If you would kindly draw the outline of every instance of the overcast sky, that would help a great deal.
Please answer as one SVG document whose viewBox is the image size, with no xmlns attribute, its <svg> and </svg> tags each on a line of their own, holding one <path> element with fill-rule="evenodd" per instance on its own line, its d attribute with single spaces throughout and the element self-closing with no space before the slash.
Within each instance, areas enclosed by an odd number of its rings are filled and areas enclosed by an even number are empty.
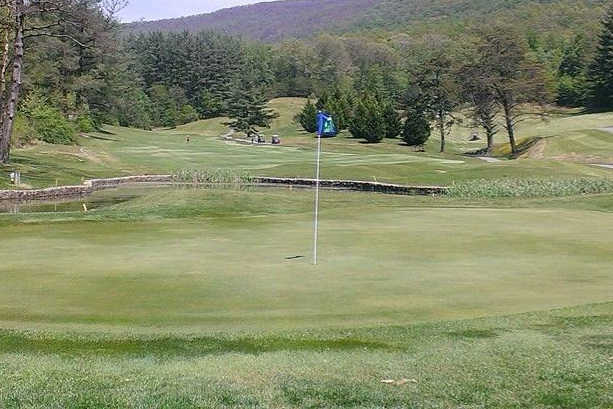
<svg viewBox="0 0 613 409">
<path fill-rule="evenodd" d="M 142 19 L 149 20 L 177 17 L 210 12 L 223 8 L 260 2 L 261 0 L 129 0 L 129 5 L 120 14 L 122 21 L 129 22 Z"/>
</svg>

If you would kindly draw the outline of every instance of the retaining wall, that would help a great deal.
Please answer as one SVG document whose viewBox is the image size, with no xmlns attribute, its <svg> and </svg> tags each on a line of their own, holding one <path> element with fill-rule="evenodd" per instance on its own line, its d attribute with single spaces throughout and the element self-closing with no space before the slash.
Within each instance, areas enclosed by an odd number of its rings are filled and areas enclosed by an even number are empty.
<svg viewBox="0 0 613 409">
<path fill-rule="evenodd" d="M 115 178 L 86 180 L 82 185 L 74 186 L 62 186 L 43 189 L 23 190 L 0 190 L 0 201 L 4 201 L 8 200 L 13 201 L 45 200 L 72 197 L 80 197 L 88 195 L 99 190 L 117 187 L 123 185 L 148 183 L 155 184 L 172 183 L 172 175 L 145 175 L 143 176 L 136 176 Z"/>
<path fill-rule="evenodd" d="M 407 195 L 428 195 L 445 194 L 448 188 L 437 186 L 413 186 L 363 181 L 339 180 L 320 180 L 320 186 L 328 188 L 375 192 L 392 194 Z M 258 177 L 255 181 L 259 184 L 273 184 L 314 187 L 317 184 L 315 179 L 278 178 Z"/>
<path fill-rule="evenodd" d="M 175 183 L 171 175 L 145 175 L 103 179 L 94 179 L 85 181 L 82 185 L 54 187 L 45 189 L 27 190 L 0 190 L 0 201 L 16 201 L 45 200 L 72 197 L 79 197 L 88 195 L 99 190 L 112 188 L 124 185 L 145 184 L 170 184 Z M 374 192 L 403 195 L 431 195 L 446 194 L 447 187 L 429 186 L 411 186 L 373 182 L 340 180 L 320 180 L 320 186 L 326 188 Z M 317 184 L 315 179 L 257 177 L 253 179 L 255 185 L 280 185 L 313 187 Z"/>
</svg>

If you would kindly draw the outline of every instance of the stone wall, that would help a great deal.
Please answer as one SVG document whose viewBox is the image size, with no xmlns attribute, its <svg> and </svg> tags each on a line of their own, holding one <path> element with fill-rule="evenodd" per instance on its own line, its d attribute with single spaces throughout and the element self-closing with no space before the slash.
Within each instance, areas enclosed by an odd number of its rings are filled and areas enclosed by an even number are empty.
<svg viewBox="0 0 613 409">
<path fill-rule="evenodd" d="M 393 184 L 388 184 L 376 182 L 341 180 L 320 180 L 320 187 L 348 190 L 352 190 L 404 195 L 432 195 L 445 194 L 448 188 L 437 186 L 413 186 Z M 313 187 L 316 185 L 316 179 L 278 178 L 258 177 L 255 182 L 259 184 L 278 185 L 287 185 Z"/>
<path fill-rule="evenodd" d="M 122 185 L 150 183 L 151 184 L 157 184 L 172 183 L 172 175 L 145 175 L 143 176 L 137 176 L 103 179 L 94 179 L 85 181 L 82 185 L 74 186 L 67 186 L 55 187 L 44 189 L 20 190 L 0 190 L 0 201 L 8 200 L 13 201 L 47 200 L 54 199 L 85 196 L 99 190 L 117 187 Z"/>
<path fill-rule="evenodd" d="M 0 190 L 0 201 L 18 201 L 43 200 L 85 196 L 99 190 L 113 188 L 124 185 L 143 184 L 155 184 L 159 185 L 174 183 L 173 177 L 169 175 L 145 175 L 104 179 L 94 179 L 85 181 L 83 185 L 55 187 L 45 189 L 29 190 Z M 404 195 L 430 195 L 445 194 L 448 188 L 435 186 L 411 186 L 373 182 L 338 180 L 320 180 L 320 187 L 327 188 L 362 191 Z M 314 179 L 256 177 L 253 182 L 257 185 L 279 185 L 313 187 L 317 184 Z"/>
<path fill-rule="evenodd" d="M 92 187 L 95 190 L 117 187 L 122 185 L 131 184 L 141 184 L 145 183 L 152 184 L 167 184 L 173 182 L 173 177 L 170 175 L 145 175 L 141 176 L 135 176 L 101 179 L 94 179 L 85 181 L 83 185 Z"/>
</svg>

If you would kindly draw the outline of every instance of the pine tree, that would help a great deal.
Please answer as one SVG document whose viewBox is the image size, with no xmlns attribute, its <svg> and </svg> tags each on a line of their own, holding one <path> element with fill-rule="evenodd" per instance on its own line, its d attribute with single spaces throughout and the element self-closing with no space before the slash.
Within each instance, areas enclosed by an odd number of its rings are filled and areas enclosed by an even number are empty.
<svg viewBox="0 0 613 409">
<path fill-rule="evenodd" d="M 589 75 L 592 85 L 592 106 L 599 109 L 613 109 L 613 6 L 611 6 L 607 15 L 603 21 L 603 27 L 595 59 L 591 67 Z"/>
<path fill-rule="evenodd" d="M 279 115 L 267 107 L 267 101 L 263 93 L 260 89 L 253 87 L 244 87 L 239 84 L 236 84 L 231 87 L 234 90 L 231 94 L 228 103 L 228 117 L 232 120 L 225 124 L 237 132 L 243 132 L 249 136 L 254 133 L 258 132 L 257 127 L 264 127 L 268 128 L 274 118 Z"/>
<path fill-rule="evenodd" d="M 354 116 L 351 122 L 349 129 L 351 133 L 355 138 L 364 139 L 369 143 L 378 143 L 386 136 L 386 130 L 383 112 L 376 98 L 370 96 L 366 96 L 359 103 Z"/>
<path fill-rule="evenodd" d="M 383 115 L 386 131 L 386 138 L 395 138 L 399 136 L 403 130 L 403 125 L 400 116 L 391 102 L 384 105 Z"/>
<path fill-rule="evenodd" d="M 409 111 L 407 120 L 406 120 L 402 136 L 403 139 L 407 145 L 417 147 L 422 147 L 428 140 L 431 134 L 431 127 L 425 115 L 422 111 Z"/>
<path fill-rule="evenodd" d="M 310 133 L 315 133 L 317 130 L 317 109 L 315 105 L 309 100 L 308 100 L 302 111 L 295 117 L 295 121 L 302 126 L 304 130 Z"/>
</svg>

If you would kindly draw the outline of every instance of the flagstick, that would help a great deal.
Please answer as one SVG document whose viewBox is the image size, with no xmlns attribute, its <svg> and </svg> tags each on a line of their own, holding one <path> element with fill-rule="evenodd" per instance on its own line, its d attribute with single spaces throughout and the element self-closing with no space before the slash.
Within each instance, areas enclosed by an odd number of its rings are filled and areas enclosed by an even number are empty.
<svg viewBox="0 0 613 409">
<path fill-rule="evenodd" d="M 319 200 L 320 178 L 320 167 L 321 145 L 321 134 L 316 137 L 318 141 L 317 146 L 316 169 L 316 177 L 315 198 L 314 221 L 314 233 L 313 256 L 313 264 L 317 265 L 318 260 L 318 256 L 317 252 L 318 248 L 318 236 L 319 220 L 318 222 L 319 214 Z"/>
</svg>

